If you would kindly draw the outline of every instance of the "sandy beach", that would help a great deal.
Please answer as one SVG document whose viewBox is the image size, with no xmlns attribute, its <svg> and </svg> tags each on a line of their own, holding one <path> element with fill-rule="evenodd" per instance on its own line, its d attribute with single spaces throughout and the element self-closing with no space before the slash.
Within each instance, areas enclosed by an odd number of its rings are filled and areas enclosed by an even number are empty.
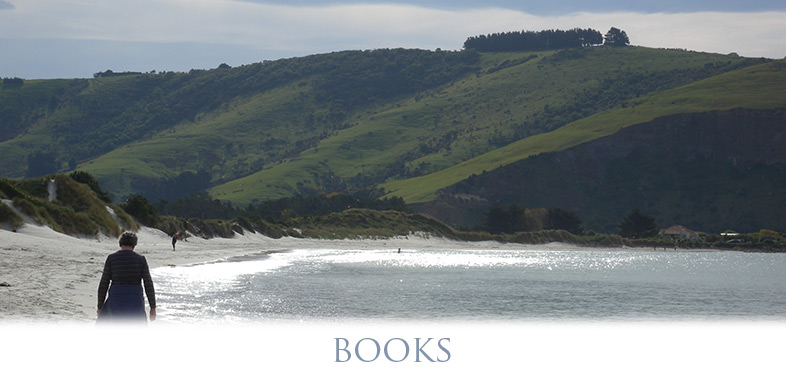
<svg viewBox="0 0 786 376">
<path fill-rule="evenodd" d="M 134 349 L 157 374 L 187 373 L 197 375 L 256 370 L 262 363 L 266 369 L 292 373 L 354 374 L 367 375 L 372 366 L 374 374 L 471 373 L 495 371 L 502 373 L 522 365 L 522 352 L 528 369 L 554 371 L 554 364 L 571 365 L 554 374 L 573 374 L 593 370 L 605 374 L 626 374 L 644 364 L 651 365 L 652 354 L 661 354 L 667 347 L 669 362 L 660 362 L 649 374 L 694 373 L 737 374 L 741 372 L 769 373 L 778 367 L 778 346 L 769 342 L 786 332 L 784 325 L 718 323 L 592 324 L 531 322 L 501 323 L 412 322 L 384 323 L 351 321 L 327 324 L 291 321 L 252 325 L 159 325 L 169 322 L 165 316 L 156 321 L 156 330 L 113 328 L 124 337 L 125 349 Z M 105 333 L 94 325 L 97 287 L 106 256 L 118 248 L 115 238 L 76 238 L 57 233 L 46 227 L 27 225 L 14 232 L 0 229 L 0 325 L 5 339 L 0 346 L 4 368 L 23 374 L 37 374 L 83 372 L 88 365 L 97 369 L 114 369 L 118 349 L 101 342 Z M 139 233 L 138 253 L 144 254 L 153 268 L 193 264 L 282 249 L 387 249 L 391 250 L 450 249 L 589 250 L 564 244 L 528 245 L 487 242 L 469 243 L 422 236 L 373 240 L 322 240 L 287 238 L 273 239 L 256 234 L 237 235 L 231 239 L 203 239 L 194 237 L 178 242 L 176 251 L 172 250 L 170 236 L 160 231 L 144 227 Z M 358 339 L 367 337 L 379 339 L 427 337 L 450 338 L 449 346 L 453 359 L 446 363 L 388 362 L 384 360 L 369 364 L 336 362 L 336 337 Z M 131 367 L 116 374 L 139 373 L 138 367 Z M 733 338 L 744 346 L 730 346 L 729 338 Z M 566 355 L 575 361 L 565 363 Z M 608 362 L 610 352 L 615 361 Z"/>
<path fill-rule="evenodd" d="M 118 249 L 117 239 L 102 236 L 98 238 L 78 238 L 58 233 L 47 227 L 28 224 L 14 232 L 0 229 L 0 319 L 1 323 L 28 322 L 93 322 L 96 315 L 96 292 L 106 256 Z M 236 256 L 247 255 L 271 250 L 323 248 L 346 249 L 430 249 L 447 248 L 522 249 L 533 246 L 487 242 L 468 243 L 424 236 L 412 236 L 390 239 L 366 240 L 324 240 L 289 238 L 274 239 L 257 234 L 248 233 L 229 239 L 218 238 L 208 239 L 193 237 L 177 242 L 176 251 L 172 250 L 171 237 L 157 229 L 143 228 L 138 232 L 139 242 L 136 251 L 146 257 L 151 268 L 166 267 L 214 261 Z M 563 249 L 570 246 L 558 245 Z"/>
</svg>

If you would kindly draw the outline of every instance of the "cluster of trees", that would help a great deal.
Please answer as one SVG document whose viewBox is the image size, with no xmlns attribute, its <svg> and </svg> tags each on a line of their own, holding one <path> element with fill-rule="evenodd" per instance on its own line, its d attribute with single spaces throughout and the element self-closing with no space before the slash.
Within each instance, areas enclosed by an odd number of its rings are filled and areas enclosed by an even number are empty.
<svg viewBox="0 0 786 376">
<path fill-rule="evenodd" d="M 206 192 L 197 192 L 172 201 L 161 200 L 155 205 L 142 195 L 133 196 L 120 205 L 129 214 L 133 216 L 141 223 L 148 226 L 155 226 L 161 215 L 166 215 L 205 220 L 209 219 L 262 218 L 271 222 L 303 217 L 322 216 L 351 209 L 392 210 L 402 212 L 410 212 L 404 201 L 398 197 L 379 199 L 377 191 L 364 191 L 351 194 L 336 194 L 312 196 L 294 196 L 250 204 L 245 207 L 235 207 L 231 203 L 211 198 Z M 572 211 L 559 208 L 546 209 L 526 209 L 513 204 L 506 207 L 495 205 L 485 213 L 483 222 L 475 230 L 488 232 L 492 234 L 510 234 L 546 230 L 565 230 L 578 236 L 585 233 L 579 215 Z M 638 209 L 634 209 L 619 223 L 619 236 L 632 239 L 643 239 L 655 236 L 658 232 L 654 217 L 643 213 Z M 87 173 L 76 172 L 70 176 L 75 180 L 88 184 L 95 192 L 108 198 L 98 185 L 98 182 Z"/>
<path fill-rule="evenodd" d="M 208 219 L 263 218 L 270 221 L 289 219 L 299 217 L 318 216 L 341 212 L 348 209 L 393 210 L 403 212 L 408 211 L 403 200 L 397 197 L 380 199 L 377 191 L 362 191 L 351 194 L 335 194 L 312 196 L 295 196 L 249 204 L 245 207 L 236 207 L 230 203 L 211 198 L 206 192 L 196 192 L 172 201 L 160 200 L 155 204 L 151 203 L 145 196 L 136 195 L 128 199 L 121 205 L 126 212 L 132 215 L 145 225 L 151 225 L 155 223 L 159 215 L 169 215 L 185 218 Z"/>
<path fill-rule="evenodd" d="M 569 30 L 546 30 L 537 32 L 531 31 L 519 31 L 498 33 L 469 37 L 464 44 L 464 49 L 473 49 L 480 52 L 503 52 L 534 51 L 580 47 L 603 44 L 603 36 L 599 31 L 591 29 L 582 29 L 576 28 Z"/>
<path fill-rule="evenodd" d="M 640 209 L 636 208 L 631 211 L 622 221 L 619 226 L 620 231 L 619 235 L 626 238 L 639 239 L 653 237 L 659 232 L 655 222 L 655 218 L 649 215 L 642 213 Z"/>
<path fill-rule="evenodd" d="M 250 205 L 244 209 L 247 214 L 257 215 L 263 218 L 283 219 L 310 215 L 316 216 L 339 212 L 349 209 L 362 208 L 376 210 L 394 210 L 404 212 L 409 211 L 403 199 L 397 197 L 378 199 L 377 194 L 371 191 L 362 191 L 351 194 L 332 194 L 306 197 L 302 196 L 295 196 L 266 201 Z"/>
<path fill-rule="evenodd" d="M 120 204 L 120 207 L 128 214 L 134 217 L 140 223 L 146 226 L 154 227 L 159 221 L 159 210 L 143 196 L 139 195 L 135 196 L 131 197 L 124 202 Z"/>
<path fill-rule="evenodd" d="M 19 87 L 23 86 L 24 82 L 24 79 L 16 77 L 12 77 L 14 78 L 3 78 L 3 86 L 6 87 Z"/>
<path fill-rule="evenodd" d="M 613 26 L 605 35 L 594 29 L 584 29 L 576 28 L 569 30 L 522 31 L 506 32 L 470 37 L 464 42 L 464 49 L 473 49 L 480 52 L 511 52 L 536 51 L 582 47 L 595 45 L 628 46 L 630 42 L 626 32 Z"/>
<path fill-rule="evenodd" d="M 492 234 L 502 234 L 500 233 L 512 234 L 518 232 L 536 231 L 554 229 L 562 229 L 577 235 L 581 235 L 584 231 L 581 226 L 582 221 L 577 214 L 571 211 L 558 208 L 554 208 L 547 210 L 539 209 L 533 210 L 522 208 L 513 204 L 505 208 L 498 205 L 493 206 L 489 211 L 485 213 L 484 220 L 477 230 L 486 231 Z"/>
<path fill-rule="evenodd" d="M 205 192 L 196 192 L 170 202 L 162 199 L 155 206 L 143 195 L 134 195 L 120 205 L 125 212 L 133 216 L 141 223 L 148 226 L 155 226 L 160 220 L 160 215 L 172 215 L 184 218 L 209 219 L 264 218 L 269 221 L 277 221 L 301 217 L 322 216 L 351 209 L 392 210 L 402 212 L 408 212 L 405 202 L 399 197 L 380 199 L 382 190 L 369 190 L 346 194 L 335 194 L 312 196 L 294 196 L 250 204 L 243 208 L 235 207 L 231 203 L 213 199 Z M 510 234 L 521 232 L 555 229 L 565 230 L 576 235 L 582 235 L 584 231 L 580 217 L 575 212 L 559 208 L 529 210 L 513 204 L 505 208 L 496 204 L 486 213 L 484 221 L 478 229 L 493 234 Z M 620 236 L 633 239 L 641 239 L 655 236 L 658 232 L 654 217 L 643 213 L 638 208 L 632 210 L 619 224 Z M 104 202 L 111 203 L 111 198 L 100 186 L 98 180 L 88 173 L 81 171 L 75 171 L 68 176 L 75 181 L 85 184 Z"/>
<path fill-rule="evenodd" d="M 576 235 L 582 235 L 584 231 L 580 217 L 573 211 L 557 208 L 553 208 L 546 211 L 542 210 L 528 210 L 513 204 L 505 208 L 498 205 L 494 206 L 485 213 L 483 222 L 478 229 L 493 234 L 512 234 L 518 232 L 536 231 L 554 229 L 562 229 Z M 658 234 L 658 228 L 653 217 L 643 213 L 638 209 L 633 209 L 622 221 L 619 226 L 619 235 L 625 238 L 636 239 L 650 238 Z"/>
<path fill-rule="evenodd" d="M 242 233 L 246 228 L 272 237 L 291 236 L 302 237 L 399 236 L 418 231 L 449 238 L 469 241 L 490 240 L 525 243 L 572 242 L 579 244 L 651 246 L 669 244 L 670 240 L 658 241 L 648 240 L 658 232 L 653 218 L 635 208 L 620 224 L 620 234 L 625 240 L 581 230 L 579 217 L 569 211 L 558 209 L 537 209 L 535 214 L 512 205 L 506 209 L 495 207 L 495 219 L 489 221 L 504 227 L 503 222 L 529 221 L 533 217 L 542 216 L 548 225 L 531 232 L 521 232 L 511 227 L 492 235 L 457 231 L 432 218 L 418 214 L 402 213 L 405 209 L 401 200 L 375 200 L 371 197 L 379 192 L 359 192 L 354 195 L 287 198 L 275 203 L 268 203 L 271 207 L 289 203 L 288 210 L 308 202 L 314 207 L 306 209 L 320 216 L 299 215 L 293 220 L 262 219 L 256 214 L 248 214 L 253 206 L 245 209 L 237 209 L 209 198 L 206 194 L 192 195 L 191 203 L 208 203 L 204 207 L 221 206 L 234 210 L 230 214 L 248 215 L 225 219 L 162 217 L 159 209 L 142 196 L 131 197 L 118 207 L 113 206 L 115 217 L 107 211 L 108 197 L 93 177 L 86 173 L 78 171 L 67 176 L 51 175 L 58 183 L 58 199 L 52 202 L 46 201 L 46 184 L 41 184 L 41 178 L 16 181 L 0 178 L 0 198 L 13 199 L 15 207 L 38 221 L 67 234 L 95 235 L 101 233 L 115 237 L 125 228 L 135 228 L 136 224 L 127 214 L 134 216 L 141 224 L 158 228 L 170 234 L 185 229 L 196 236 L 211 237 L 231 237 L 235 231 Z M 741 249 L 759 249 L 767 251 L 783 251 L 786 246 L 786 235 L 770 230 L 761 230 L 756 233 L 735 234 L 732 242 L 724 235 L 707 235 L 705 241 L 696 245 L 737 249 L 738 244 L 744 244 Z M 7 206 L 0 203 L 0 223 L 24 224 L 22 218 Z M 542 231 L 550 229 L 565 229 L 574 233 L 584 233 L 582 239 L 562 232 Z M 371 203 L 372 209 L 359 209 L 358 202 Z M 103 203 L 90 193 L 89 189 L 103 197 Z M 396 211 L 382 211 L 390 203 Z M 351 210 L 344 210 L 344 204 L 354 205 Z"/>
<path fill-rule="evenodd" d="M 139 72 L 126 71 L 124 72 L 115 72 L 111 70 L 107 70 L 103 72 L 98 72 L 93 74 L 93 78 L 108 77 L 123 76 L 136 75 L 140 75 L 143 73 Z"/>
</svg>

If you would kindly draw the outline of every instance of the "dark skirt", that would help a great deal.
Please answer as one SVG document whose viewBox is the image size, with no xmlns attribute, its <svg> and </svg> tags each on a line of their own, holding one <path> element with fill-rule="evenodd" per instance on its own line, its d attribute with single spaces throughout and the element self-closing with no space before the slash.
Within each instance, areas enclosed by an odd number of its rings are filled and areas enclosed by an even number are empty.
<svg viewBox="0 0 786 376">
<path fill-rule="evenodd" d="M 114 321 L 121 322 L 146 322 L 147 318 L 145 311 L 145 305 L 142 285 L 118 285 L 113 283 L 109 288 L 108 297 L 101 309 L 97 321 L 100 322 L 110 322 Z"/>
</svg>

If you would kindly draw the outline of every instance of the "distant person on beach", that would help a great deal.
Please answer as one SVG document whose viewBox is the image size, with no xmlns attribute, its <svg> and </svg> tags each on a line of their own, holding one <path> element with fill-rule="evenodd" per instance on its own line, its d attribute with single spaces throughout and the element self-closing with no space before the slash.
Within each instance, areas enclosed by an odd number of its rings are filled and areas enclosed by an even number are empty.
<svg viewBox="0 0 786 376">
<path fill-rule="evenodd" d="M 175 250 L 175 246 L 177 241 L 182 239 L 182 236 L 180 232 L 176 232 L 172 237 L 172 243 L 173 251 Z"/>
<path fill-rule="evenodd" d="M 109 255 L 106 260 L 98 289 L 98 322 L 120 321 L 135 322 L 146 322 L 147 318 L 144 308 L 143 284 L 150 308 L 150 321 L 156 320 L 156 306 L 154 286 L 145 257 L 134 252 L 138 239 L 134 232 L 124 232 L 119 239 L 120 250 Z M 109 297 L 105 300 L 108 291 Z"/>
</svg>

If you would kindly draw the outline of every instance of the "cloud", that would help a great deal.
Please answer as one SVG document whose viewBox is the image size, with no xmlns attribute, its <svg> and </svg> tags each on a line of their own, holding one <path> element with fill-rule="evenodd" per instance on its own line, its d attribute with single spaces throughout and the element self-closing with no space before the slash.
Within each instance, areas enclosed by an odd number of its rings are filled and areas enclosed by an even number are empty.
<svg viewBox="0 0 786 376">
<path fill-rule="evenodd" d="M 786 12 L 731 13 L 717 12 L 698 12 L 669 14 L 662 13 L 652 14 L 622 13 L 575 15 L 579 19 L 591 19 L 598 25 L 612 25 L 625 30 L 630 37 L 632 44 L 651 47 L 672 48 L 682 48 L 695 51 L 726 53 L 735 52 L 745 56 L 756 57 L 783 58 L 786 54 L 786 46 L 783 42 L 786 38 Z"/>
<path fill-rule="evenodd" d="M 403 4 L 353 4 L 297 6 L 228 0 L 146 0 L 109 2 L 102 0 L 56 1 L 52 0 L 26 0 L 17 4 L 13 12 L 0 12 L 0 35 L 7 40 L 44 40 L 97 41 L 120 44 L 201 45 L 227 46 L 226 51 L 260 51 L 266 58 L 300 56 L 316 53 L 352 49 L 391 48 L 395 47 L 458 50 L 468 36 L 504 31 L 582 28 L 594 28 L 604 33 L 612 26 L 625 30 L 635 45 L 725 53 L 736 52 L 743 56 L 786 57 L 786 12 L 743 12 L 641 13 L 636 12 L 592 13 L 587 12 L 552 16 L 540 16 L 504 8 L 439 9 Z"/>
<path fill-rule="evenodd" d="M 15 8 L 13 4 L 6 2 L 8 1 L 0 0 L 0 10 L 10 10 Z"/>
</svg>

